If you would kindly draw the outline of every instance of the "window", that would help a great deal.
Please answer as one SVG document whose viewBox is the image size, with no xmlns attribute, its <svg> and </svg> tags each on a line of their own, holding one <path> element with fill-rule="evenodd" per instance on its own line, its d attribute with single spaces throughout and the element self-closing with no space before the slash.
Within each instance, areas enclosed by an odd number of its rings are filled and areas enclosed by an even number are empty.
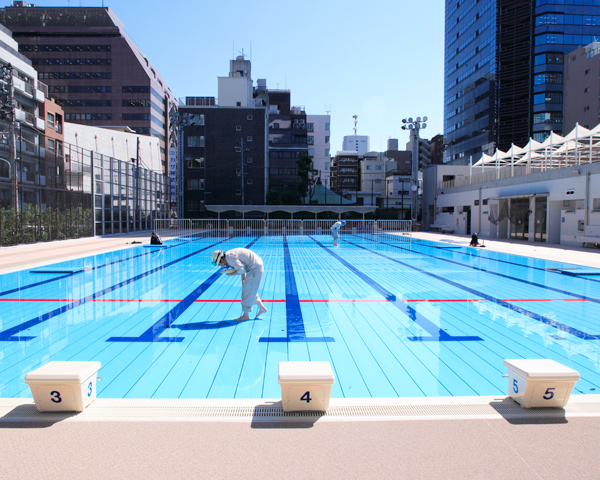
<svg viewBox="0 0 600 480">
<path fill-rule="evenodd" d="M 48 127 L 54 129 L 55 127 L 55 118 L 53 114 L 49 113 L 47 115 L 47 121 Z"/>
<path fill-rule="evenodd" d="M 55 146 L 55 140 L 50 138 L 47 138 L 47 149 L 50 151 L 54 152 L 56 147 Z"/>
<path fill-rule="evenodd" d="M 590 73 L 590 69 L 586 69 L 584 73 L 586 75 Z"/>
<path fill-rule="evenodd" d="M 187 147 L 204 147 L 205 145 L 205 138 L 202 136 L 188 136 L 187 139 Z"/>
<path fill-rule="evenodd" d="M 279 123 L 273 123 L 272 128 L 277 129 L 279 129 Z"/>
<path fill-rule="evenodd" d="M 189 157 L 186 156 L 185 161 L 186 159 L 186 164 L 188 168 L 192 168 L 194 169 L 199 168 L 203 168 L 204 166 L 204 157 L 197 158 Z"/>
<path fill-rule="evenodd" d="M 247 142 L 251 142 L 253 141 L 253 137 L 251 136 L 247 136 Z"/>
<path fill-rule="evenodd" d="M 589 89 L 591 88 L 587 87 L 585 88 L 584 89 L 584 93 L 587 93 L 591 90 Z"/>
<path fill-rule="evenodd" d="M 254 182 L 253 181 L 250 177 L 250 179 L 247 179 L 247 184 L 250 185 Z"/>
<path fill-rule="evenodd" d="M 246 163 L 250 164 L 254 162 L 253 161 L 252 157 L 246 157 Z"/>
<path fill-rule="evenodd" d="M 477 206 L 479 205 L 479 200 L 474 200 L 474 205 Z"/>
<path fill-rule="evenodd" d="M 325 143 L 329 143 L 330 141 L 330 136 L 325 136 Z"/>
<path fill-rule="evenodd" d="M 307 142 L 309 145 L 313 145 L 314 143 L 314 136 L 307 136 Z"/>
<path fill-rule="evenodd" d="M 241 125 L 236 125 L 236 131 L 241 131 L 242 129 Z"/>
<path fill-rule="evenodd" d="M 247 115 L 247 120 L 249 121 L 253 120 L 253 116 L 250 114 Z"/>
<path fill-rule="evenodd" d="M 585 111 L 589 111 L 590 107 L 589 106 L 585 106 L 583 110 Z"/>
</svg>

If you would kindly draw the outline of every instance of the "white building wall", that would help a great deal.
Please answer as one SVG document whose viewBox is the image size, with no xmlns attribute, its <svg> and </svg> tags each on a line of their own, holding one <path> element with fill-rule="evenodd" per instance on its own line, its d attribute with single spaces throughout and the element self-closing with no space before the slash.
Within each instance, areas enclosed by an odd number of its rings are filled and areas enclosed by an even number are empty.
<svg viewBox="0 0 600 480">
<path fill-rule="evenodd" d="M 105 128 L 101 128 L 64 122 L 64 142 L 81 148 L 124 161 L 130 161 L 137 158 L 138 152 L 138 138 L 139 140 L 139 154 L 140 166 L 161 173 L 163 172 L 159 138 Z"/>
<path fill-rule="evenodd" d="M 370 151 L 370 140 L 369 136 L 352 135 L 350 136 L 343 136 L 343 144 L 342 151 L 351 151 L 358 152 L 359 155 L 363 155 Z"/>
<path fill-rule="evenodd" d="M 251 106 L 252 90 L 252 79 L 245 77 L 218 77 L 218 106 L 238 106 L 238 102 L 243 107 Z"/>
<path fill-rule="evenodd" d="M 508 239 L 510 235 L 510 225 L 507 218 L 495 224 L 491 222 L 490 216 L 495 218 L 502 207 L 502 203 L 516 197 L 529 197 L 530 206 L 528 238 L 533 242 L 536 224 L 546 221 L 546 242 L 552 244 L 560 244 L 581 246 L 586 243 L 600 243 L 600 162 L 571 167 L 549 170 L 545 172 L 517 176 L 505 179 L 450 188 L 439 187 L 444 174 L 448 173 L 453 166 L 448 165 L 428 167 L 437 171 L 435 185 L 429 180 L 426 187 L 430 192 L 424 200 L 424 209 L 432 200 L 432 191 L 435 192 L 435 225 L 444 225 L 452 227 L 457 234 L 467 234 L 467 214 L 463 206 L 469 206 L 471 211 L 470 233 L 478 232 L 482 238 L 493 238 Z M 538 197 L 547 198 L 547 211 L 545 219 L 536 218 L 535 199 Z M 454 207 L 454 212 L 443 212 L 444 207 Z M 454 166 L 459 169 L 466 167 Z M 432 174 L 428 168 L 427 174 Z"/>
<path fill-rule="evenodd" d="M 307 115 L 307 123 L 313 125 L 313 131 L 308 131 L 307 134 L 313 137 L 313 144 L 308 144 L 309 154 L 313 159 L 313 168 L 319 171 L 322 184 L 329 189 L 330 167 L 331 162 L 330 149 L 330 137 L 331 133 L 330 126 L 331 119 L 330 115 Z"/>
</svg>

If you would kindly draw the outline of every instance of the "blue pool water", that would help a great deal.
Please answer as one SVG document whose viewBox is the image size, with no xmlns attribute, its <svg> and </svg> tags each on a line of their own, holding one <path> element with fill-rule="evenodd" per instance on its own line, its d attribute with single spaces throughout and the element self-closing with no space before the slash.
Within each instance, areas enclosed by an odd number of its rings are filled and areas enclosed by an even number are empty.
<svg viewBox="0 0 600 480">
<path fill-rule="evenodd" d="M 507 395 L 504 358 L 551 358 L 581 373 L 573 393 L 597 393 L 600 386 L 600 270 L 504 254 L 452 244 L 389 236 L 378 241 L 345 234 L 340 248 L 333 248 L 330 235 L 213 238 L 167 242 L 165 247 L 142 246 L 0 276 L 0 397 L 32 397 L 23 377 L 32 370 L 52 360 L 101 361 L 99 398 L 279 398 L 278 365 L 280 361 L 329 361 L 335 373 L 332 397 L 399 397 Z M 240 314 L 240 278 L 222 275 L 209 263 L 212 250 L 248 247 L 262 257 L 266 269 L 259 293 L 269 311 L 256 321 L 234 322 Z"/>
</svg>

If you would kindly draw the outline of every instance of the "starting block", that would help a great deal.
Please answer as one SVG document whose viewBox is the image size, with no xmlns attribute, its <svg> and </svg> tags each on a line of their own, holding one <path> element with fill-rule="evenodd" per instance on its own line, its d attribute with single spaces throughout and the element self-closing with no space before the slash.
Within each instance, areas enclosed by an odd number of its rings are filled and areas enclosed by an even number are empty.
<svg viewBox="0 0 600 480">
<path fill-rule="evenodd" d="M 503 361 L 508 370 L 509 383 L 508 388 L 508 395 L 524 408 L 541 407 L 563 407 L 567 404 L 574 386 L 581 377 L 578 372 L 553 360 L 547 359 L 516 359 Z"/>
<path fill-rule="evenodd" d="M 330 403 L 331 387 L 334 382 L 334 374 L 329 362 L 280 362 L 278 379 L 281 389 L 283 411 L 326 411 Z"/>
<path fill-rule="evenodd" d="M 76 411 L 80 412 L 96 398 L 96 387 L 97 373 L 101 365 L 99 361 L 53 361 L 25 375 L 25 383 L 29 385 L 32 393 L 37 410 L 41 412 L 56 411 Z"/>
</svg>

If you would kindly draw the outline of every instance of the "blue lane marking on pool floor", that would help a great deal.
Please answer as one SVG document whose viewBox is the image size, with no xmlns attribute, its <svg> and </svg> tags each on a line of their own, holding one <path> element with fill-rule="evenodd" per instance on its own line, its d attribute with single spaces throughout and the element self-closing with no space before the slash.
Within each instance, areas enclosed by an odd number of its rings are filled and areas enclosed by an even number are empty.
<svg viewBox="0 0 600 480">
<path fill-rule="evenodd" d="M 134 282 L 166 268 L 188 258 L 217 245 L 222 242 L 217 242 L 192 253 L 179 258 L 165 264 L 106 288 L 93 294 L 60 307 L 37 317 L 33 318 L 13 327 L 0 332 L 0 341 L 26 341 L 35 338 L 31 336 L 20 336 L 19 333 L 84 304 Z"/>
<path fill-rule="evenodd" d="M 352 242 L 347 242 L 357 247 L 368 251 L 399 264 L 410 268 L 441 281 L 492 302 L 499 306 L 503 307 L 521 314 L 557 329 L 586 340 L 596 340 L 600 339 L 600 335 L 587 333 L 559 322 L 555 320 L 536 313 L 495 297 L 440 276 L 424 270 L 388 256 L 376 251 Z M 553 291 L 560 291 L 557 289 L 533 283 L 526 280 L 514 279 L 542 288 L 546 288 Z M 587 299 L 587 297 L 581 296 L 567 292 L 561 292 L 578 298 Z M 504 277 L 513 278 L 500 274 L 496 274 Z M 457 262 L 449 261 L 453 263 L 464 265 Z M 487 273 L 494 274 L 494 272 L 485 272 Z M 468 267 L 468 265 L 463 266 Z"/>
<path fill-rule="evenodd" d="M 170 342 L 180 342 L 185 338 L 180 336 L 172 337 L 162 337 L 161 334 L 175 322 L 208 288 L 212 286 L 217 279 L 221 277 L 220 270 L 212 275 L 183 299 L 178 304 L 138 337 L 111 337 L 106 341 L 111 342 L 161 342 L 165 341 Z M 257 237 L 245 247 L 249 248 L 257 241 Z"/>
<path fill-rule="evenodd" d="M 335 340 L 331 337 L 307 337 L 306 335 L 303 317 L 294 274 L 292 261 L 286 236 L 284 234 L 283 238 L 284 260 L 286 307 L 286 317 L 287 337 L 261 337 L 258 342 L 331 342 Z"/>
<path fill-rule="evenodd" d="M 384 296 L 390 303 L 401 311 L 419 326 L 429 333 L 429 337 L 420 336 L 416 337 L 406 337 L 412 341 L 434 341 L 438 342 L 457 341 L 483 341 L 483 339 L 477 336 L 452 336 L 436 325 L 407 304 L 397 299 L 394 295 L 351 264 L 324 245 L 316 240 L 312 237 L 309 237 L 314 241 L 323 249 L 354 273 L 375 290 Z M 382 256 L 385 256 L 376 252 L 372 252 Z M 367 248 L 352 244 L 361 248 Z"/>
<path fill-rule="evenodd" d="M 471 254 L 473 252 L 463 250 L 459 251 L 457 249 L 456 253 L 471 257 L 475 256 L 479 258 L 507 265 L 513 265 L 519 267 L 548 273 L 563 274 L 567 274 L 564 268 L 543 268 L 505 260 L 486 255 L 480 255 L 478 251 L 476 255 Z M 475 266 L 460 263 L 447 259 L 419 252 L 422 255 L 441 260 L 462 265 L 485 272 L 492 273 L 494 272 L 481 268 L 473 267 Z M 411 243 L 415 245 L 420 245 L 427 248 L 444 249 L 444 247 L 426 244 L 422 242 L 412 241 Z M 404 250 L 412 251 L 403 247 L 385 242 L 377 242 L 383 245 L 387 245 Z M 593 269 L 594 273 L 590 275 L 600 275 L 600 269 Z M 600 280 L 594 279 L 586 279 L 590 281 L 600 283 Z M 494 274 L 501 275 L 499 272 Z M 464 247 L 460 247 L 461 250 Z"/>
</svg>

